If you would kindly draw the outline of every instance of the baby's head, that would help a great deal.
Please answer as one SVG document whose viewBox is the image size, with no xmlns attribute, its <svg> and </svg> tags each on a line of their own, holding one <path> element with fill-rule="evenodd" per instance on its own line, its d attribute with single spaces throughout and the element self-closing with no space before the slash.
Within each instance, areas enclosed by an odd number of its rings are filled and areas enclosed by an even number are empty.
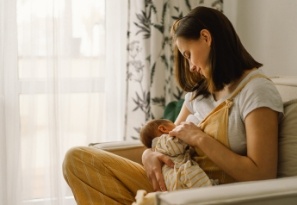
<svg viewBox="0 0 297 205">
<path fill-rule="evenodd" d="M 151 148 L 152 146 L 152 140 L 157 137 L 161 136 L 163 134 L 168 134 L 175 126 L 175 125 L 172 121 L 164 119 L 155 119 L 149 121 L 141 128 L 140 133 L 140 139 L 141 141 L 146 147 Z"/>
</svg>

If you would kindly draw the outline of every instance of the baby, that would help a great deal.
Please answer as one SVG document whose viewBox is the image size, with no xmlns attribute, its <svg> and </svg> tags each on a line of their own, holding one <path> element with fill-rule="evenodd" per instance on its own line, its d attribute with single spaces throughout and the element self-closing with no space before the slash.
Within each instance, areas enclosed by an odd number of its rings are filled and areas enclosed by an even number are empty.
<svg viewBox="0 0 297 205">
<path fill-rule="evenodd" d="M 168 191 L 183 189 L 187 189 L 197 187 L 212 186 L 212 182 L 206 174 L 200 167 L 197 162 L 191 159 L 190 148 L 186 143 L 177 138 L 169 136 L 170 131 L 175 128 L 175 124 L 169 120 L 161 119 L 156 119 L 147 122 L 142 128 L 140 132 L 140 137 L 141 141 L 147 148 L 151 148 L 155 151 L 160 152 L 169 156 L 175 164 L 173 169 L 165 164 L 162 168 L 162 173 L 163 173 L 166 185 Z"/>
</svg>

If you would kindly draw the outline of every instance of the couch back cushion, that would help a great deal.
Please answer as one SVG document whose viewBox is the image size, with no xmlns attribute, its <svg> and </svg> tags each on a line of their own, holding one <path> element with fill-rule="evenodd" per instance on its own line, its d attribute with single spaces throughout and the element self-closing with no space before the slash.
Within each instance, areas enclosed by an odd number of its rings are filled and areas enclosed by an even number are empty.
<svg viewBox="0 0 297 205">
<path fill-rule="evenodd" d="M 281 122 L 280 126 L 279 135 L 279 153 L 278 176 L 280 177 L 297 176 L 297 99 L 293 99 L 295 100 L 291 100 L 284 103 L 284 117 Z"/>
</svg>

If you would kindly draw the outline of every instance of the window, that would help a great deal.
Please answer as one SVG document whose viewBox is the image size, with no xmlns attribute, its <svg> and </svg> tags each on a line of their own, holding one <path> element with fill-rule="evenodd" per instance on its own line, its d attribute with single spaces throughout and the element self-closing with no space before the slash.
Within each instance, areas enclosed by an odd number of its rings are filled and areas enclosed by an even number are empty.
<svg viewBox="0 0 297 205">
<path fill-rule="evenodd" d="M 121 140 L 123 128 L 123 97 L 125 66 L 124 52 L 126 35 L 125 28 L 125 22 L 126 3 L 118 0 L 17 0 L 18 62 L 17 80 L 19 81 L 19 91 L 17 95 L 19 106 L 21 172 L 22 188 L 22 199 L 25 204 L 42 204 L 53 203 L 64 192 L 63 200 L 73 204 L 72 194 L 62 178 L 61 166 L 65 152 L 72 146 L 87 145 L 91 142 L 99 142 Z M 120 43 L 114 46 L 114 37 Z M 114 15 L 114 12 L 122 13 L 124 15 Z M 112 28 L 109 22 L 116 22 Z"/>
</svg>

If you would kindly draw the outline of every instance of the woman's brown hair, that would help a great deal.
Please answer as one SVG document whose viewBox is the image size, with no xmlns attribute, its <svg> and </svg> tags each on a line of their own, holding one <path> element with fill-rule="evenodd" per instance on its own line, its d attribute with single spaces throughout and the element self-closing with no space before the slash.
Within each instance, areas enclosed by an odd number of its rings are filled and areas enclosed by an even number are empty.
<svg viewBox="0 0 297 205">
<path fill-rule="evenodd" d="M 208 96 L 212 92 L 222 90 L 224 86 L 240 78 L 243 74 L 245 70 L 249 70 L 253 68 L 258 68 L 262 66 L 262 64 L 256 61 L 246 50 L 242 44 L 234 28 L 231 23 L 225 15 L 219 11 L 211 8 L 203 7 L 197 7 L 184 17 L 176 21 L 172 27 L 172 36 L 174 41 L 179 37 L 191 40 L 198 40 L 200 37 L 200 33 L 202 29 L 207 29 L 210 33 L 212 38 L 211 49 L 209 58 L 210 62 L 209 78 L 207 80 L 196 72 L 192 72 L 190 71 L 188 62 L 179 51 L 175 45 L 174 48 L 174 62 L 176 80 L 182 89 L 188 92 L 194 92 L 194 98 L 199 95 Z"/>
</svg>

